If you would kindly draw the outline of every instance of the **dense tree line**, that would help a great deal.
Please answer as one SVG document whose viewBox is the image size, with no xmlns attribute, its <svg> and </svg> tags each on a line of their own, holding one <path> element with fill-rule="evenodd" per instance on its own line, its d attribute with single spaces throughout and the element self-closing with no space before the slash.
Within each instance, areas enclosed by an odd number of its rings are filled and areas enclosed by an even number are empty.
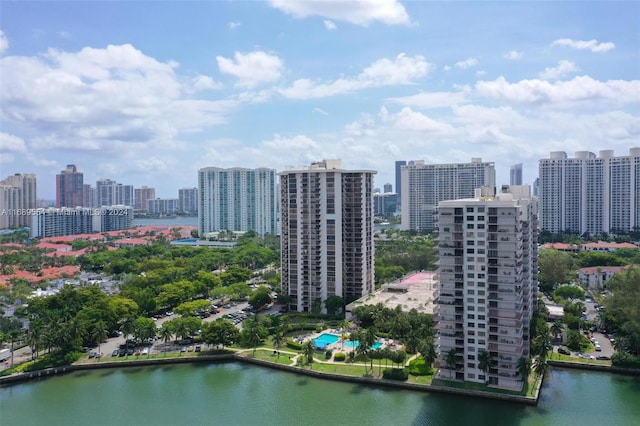
<svg viewBox="0 0 640 426">
<path fill-rule="evenodd" d="M 410 233 L 391 229 L 388 229 L 376 239 L 375 278 L 376 287 L 393 281 L 412 271 L 427 270 L 434 270 L 437 259 L 437 249 L 433 240 L 428 236 L 423 235 L 413 236 Z"/>
</svg>

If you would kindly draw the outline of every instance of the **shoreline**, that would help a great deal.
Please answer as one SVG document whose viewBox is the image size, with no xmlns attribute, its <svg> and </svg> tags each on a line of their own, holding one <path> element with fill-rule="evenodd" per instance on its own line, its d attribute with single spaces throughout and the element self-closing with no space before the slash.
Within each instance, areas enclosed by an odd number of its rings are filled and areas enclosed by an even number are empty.
<svg viewBox="0 0 640 426">
<path fill-rule="evenodd" d="M 141 359 L 115 362 L 109 361 L 97 363 L 84 363 L 58 367 L 0 377 L 0 386 L 11 385 L 45 378 L 77 371 L 164 365 L 179 364 L 240 362 L 291 373 L 300 374 L 320 379 L 362 384 L 369 386 L 403 389 L 421 392 L 432 392 L 506 401 L 533 406 L 537 405 L 544 377 L 539 381 L 534 397 L 504 394 L 441 386 L 411 383 L 368 377 L 362 377 L 316 371 L 295 366 L 276 363 L 240 355 L 236 353 L 229 354 L 190 356 L 175 358 L 169 358 Z"/>
</svg>

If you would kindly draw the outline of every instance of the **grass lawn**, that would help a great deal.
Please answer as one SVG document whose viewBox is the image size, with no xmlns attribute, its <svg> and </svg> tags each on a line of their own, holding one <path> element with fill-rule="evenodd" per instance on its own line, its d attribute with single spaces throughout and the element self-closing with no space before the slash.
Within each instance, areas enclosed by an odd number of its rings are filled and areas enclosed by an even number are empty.
<svg viewBox="0 0 640 426">
<path fill-rule="evenodd" d="M 586 364 L 603 365 L 608 366 L 612 365 L 610 360 L 595 360 L 587 359 L 576 357 L 555 353 L 548 359 L 555 361 L 566 361 Z"/>
<path fill-rule="evenodd" d="M 531 389 L 531 393 L 532 395 L 533 382 L 530 375 L 529 382 L 532 384 L 528 386 L 526 391 L 511 391 L 509 390 L 492 388 L 480 383 L 470 382 L 461 382 L 438 379 L 434 379 L 431 383 L 435 385 L 446 387 L 462 389 L 480 391 L 490 393 L 514 395 L 523 396 L 529 396 L 529 389 Z"/>
<path fill-rule="evenodd" d="M 292 361 L 293 355 L 286 353 L 281 353 L 279 357 L 276 355 L 274 356 L 272 350 L 262 350 L 258 349 L 254 355 L 253 351 L 248 351 L 243 353 L 244 356 L 261 360 L 280 364 L 287 365 L 291 365 Z"/>
</svg>

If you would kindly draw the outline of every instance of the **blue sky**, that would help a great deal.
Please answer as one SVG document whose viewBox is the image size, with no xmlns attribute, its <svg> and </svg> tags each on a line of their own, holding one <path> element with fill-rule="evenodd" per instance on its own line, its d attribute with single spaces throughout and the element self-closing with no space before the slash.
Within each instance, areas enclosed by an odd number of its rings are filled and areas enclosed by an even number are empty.
<svg viewBox="0 0 640 426">
<path fill-rule="evenodd" d="M 340 158 L 345 169 L 377 169 L 376 187 L 394 181 L 395 160 L 424 160 L 428 163 L 468 162 L 473 156 L 496 163 L 498 184 L 507 183 L 509 166 L 523 162 L 525 184 L 536 179 L 538 160 L 552 152 L 614 149 L 616 155 L 627 155 L 629 147 L 640 146 L 640 2 L 449 2 L 366 0 L 356 2 L 275 0 L 271 1 L 123 2 L 0 2 L 0 178 L 15 173 L 37 173 L 39 198 L 55 199 L 55 174 L 73 162 L 93 186 L 99 178 L 110 178 L 125 184 L 155 186 L 158 197 L 175 198 L 179 188 L 196 186 L 199 167 L 269 167 L 279 170 L 329 158 Z"/>
</svg>

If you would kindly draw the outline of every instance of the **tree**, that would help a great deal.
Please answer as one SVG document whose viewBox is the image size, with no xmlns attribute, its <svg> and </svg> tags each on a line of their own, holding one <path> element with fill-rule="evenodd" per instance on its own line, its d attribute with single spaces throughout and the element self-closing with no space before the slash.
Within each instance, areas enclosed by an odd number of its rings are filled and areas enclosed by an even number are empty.
<svg viewBox="0 0 640 426">
<path fill-rule="evenodd" d="M 211 307 L 211 303 L 206 300 L 196 300 L 184 302 L 174 308 L 174 312 L 184 317 L 193 316 L 204 313 L 209 311 Z"/>
<path fill-rule="evenodd" d="M 306 362 L 309 364 L 311 369 L 312 369 L 313 357 L 316 349 L 315 344 L 313 340 L 308 340 L 303 347 L 303 354 L 306 358 Z"/>
<path fill-rule="evenodd" d="M 278 328 L 272 337 L 272 341 L 274 348 L 277 352 L 278 359 L 280 354 L 279 350 L 282 345 L 283 342 L 284 344 L 284 335 Z"/>
<path fill-rule="evenodd" d="M 164 323 L 161 328 L 159 333 L 160 339 L 165 343 L 164 347 L 165 357 L 168 348 L 168 344 L 171 340 L 173 336 L 174 333 L 169 324 L 165 323 Z"/>
<path fill-rule="evenodd" d="M 421 355 L 425 362 L 428 372 L 432 369 L 433 364 L 437 358 L 437 355 L 433 341 L 433 339 L 429 339 L 421 343 L 419 347 L 419 351 Z"/>
<path fill-rule="evenodd" d="M 456 350 L 453 348 L 446 353 L 445 360 L 447 367 L 450 371 L 450 379 L 452 379 L 452 371 L 456 369 L 457 357 Z"/>
<path fill-rule="evenodd" d="M 261 286 L 253 292 L 250 296 L 248 302 L 254 309 L 262 308 L 262 307 L 271 303 L 272 301 L 271 294 L 271 290 L 265 286 Z"/>
<path fill-rule="evenodd" d="M 525 386 L 527 383 L 527 379 L 531 371 L 532 365 L 531 359 L 528 357 L 520 357 L 517 363 L 517 370 L 521 377 L 524 384 Z"/>
<path fill-rule="evenodd" d="M 488 381 L 488 374 L 490 369 L 492 365 L 492 361 L 491 356 L 489 352 L 485 350 L 481 350 L 478 354 L 478 368 L 485 373 L 485 385 Z"/>
<path fill-rule="evenodd" d="M 554 340 L 558 340 L 558 336 L 561 336 L 563 331 L 564 331 L 564 326 L 560 320 L 556 320 L 552 325 L 550 329 L 554 336 Z"/>
<path fill-rule="evenodd" d="M 624 338 L 626 342 L 626 350 L 633 355 L 640 355 L 640 309 L 637 309 L 640 305 L 640 267 L 634 267 L 615 275 L 608 282 L 608 286 L 610 293 L 606 298 L 604 302 L 607 321 L 617 328 L 614 330 L 610 330 L 617 334 L 616 341 L 620 338 Z"/>
<path fill-rule="evenodd" d="M 568 300 L 572 302 L 577 299 L 585 300 L 585 293 L 583 289 L 575 285 L 562 285 L 555 288 L 554 295 L 563 299 Z"/>
<path fill-rule="evenodd" d="M 564 283 L 570 280 L 572 276 L 572 262 L 570 254 L 553 249 L 548 250 L 540 250 L 538 261 L 540 272 L 538 277 L 541 289 L 546 292 L 551 292 L 558 283 Z"/>
<path fill-rule="evenodd" d="M 552 348 L 548 333 L 544 333 L 539 335 L 535 338 L 533 342 L 533 346 L 534 354 L 538 355 L 541 358 L 545 360 L 547 359 L 548 353 Z"/>
<path fill-rule="evenodd" d="M 102 356 L 101 349 L 101 345 L 102 341 L 106 340 L 108 336 L 108 331 L 106 325 L 102 320 L 94 324 L 93 330 L 90 338 L 98 342 L 98 351 L 100 355 L 97 357 L 99 362 Z"/>
<path fill-rule="evenodd" d="M 334 295 L 327 298 L 324 302 L 328 315 L 336 315 L 341 314 L 344 306 L 344 301 L 341 296 Z"/>
</svg>

